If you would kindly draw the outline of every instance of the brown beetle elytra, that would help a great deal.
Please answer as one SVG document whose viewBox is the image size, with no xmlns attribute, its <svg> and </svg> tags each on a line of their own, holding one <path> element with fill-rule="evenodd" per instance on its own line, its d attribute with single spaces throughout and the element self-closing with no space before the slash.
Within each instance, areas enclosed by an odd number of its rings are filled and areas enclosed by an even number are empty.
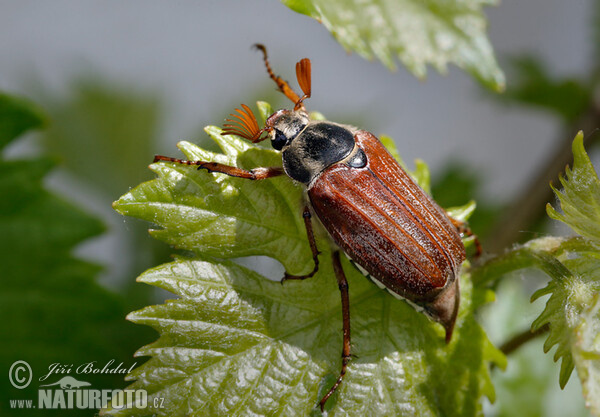
<svg viewBox="0 0 600 417">
<path fill-rule="evenodd" d="M 459 270 L 466 256 L 460 233 L 471 234 L 462 222 L 453 219 L 428 196 L 403 169 L 374 135 L 354 127 L 327 121 L 310 120 L 303 101 L 311 96 L 311 61 L 305 58 L 296 64 L 297 79 L 304 94 L 300 96 L 283 80 L 272 72 L 264 45 L 255 45 L 262 51 L 269 76 L 294 104 L 294 110 L 283 109 L 272 114 L 261 129 L 249 107 L 242 104 L 224 126 L 223 134 L 238 135 L 255 143 L 270 138 L 273 148 L 281 151 L 283 167 L 263 167 L 247 170 L 212 162 L 184 160 L 156 155 L 155 161 L 166 161 L 194 165 L 201 169 L 254 180 L 261 180 L 284 174 L 306 186 L 310 204 L 304 208 L 303 216 L 314 261 L 313 272 L 303 276 L 285 275 L 282 280 L 311 278 L 318 271 L 319 259 L 311 223 L 311 208 L 335 242 L 358 268 L 382 288 L 419 306 L 432 319 L 442 324 L 446 332 L 446 342 L 450 342 L 459 306 Z M 350 322 L 348 285 L 340 261 L 340 250 L 335 250 L 332 259 L 342 299 L 343 330 L 342 366 L 336 382 L 319 402 L 320 410 L 343 380 L 350 357 Z M 478 254 L 481 247 L 476 240 Z"/>
</svg>

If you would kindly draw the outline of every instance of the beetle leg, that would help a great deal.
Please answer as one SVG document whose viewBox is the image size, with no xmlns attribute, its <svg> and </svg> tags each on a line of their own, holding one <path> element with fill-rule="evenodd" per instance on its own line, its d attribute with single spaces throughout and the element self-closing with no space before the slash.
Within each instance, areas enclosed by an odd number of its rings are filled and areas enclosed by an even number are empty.
<svg viewBox="0 0 600 417">
<path fill-rule="evenodd" d="M 469 237 L 474 237 L 474 242 L 476 250 L 475 257 L 481 256 L 482 252 L 482 247 L 477 235 L 475 235 L 466 223 L 448 216 L 450 220 L 460 234 Z"/>
<path fill-rule="evenodd" d="M 280 282 L 282 283 L 287 280 L 302 280 L 313 277 L 317 273 L 319 265 L 319 261 L 318 257 L 319 253 L 314 236 L 311 219 L 311 215 L 309 207 L 305 206 L 303 213 L 303 217 L 305 225 L 307 235 L 310 246 L 312 252 L 314 264 L 314 268 L 309 274 L 305 275 L 295 276 L 297 275 L 291 275 L 285 272 L 284 276 Z"/>
<path fill-rule="evenodd" d="M 347 366 L 351 358 L 350 318 L 348 285 L 340 260 L 340 251 L 335 251 L 332 255 L 335 274 L 338 282 L 338 286 L 341 294 L 342 313 L 343 321 L 343 338 L 342 361 L 342 365 L 339 376 L 334 384 L 320 401 L 319 406 L 322 412 L 324 411 L 324 406 L 326 402 L 337 389 L 342 382 L 347 370 Z"/>
<path fill-rule="evenodd" d="M 188 165 L 194 165 L 198 167 L 197 169 L 205 169 L 209 172 L 213 172 L 222 173 L 230 176 L 254 180 L 261 180 L 285 174 L 282 167 L 263 167 L 255 168 L 251 170 L 247 170 L 214 162 L 198 161 L 190 161 L 159 155 L 155 155 L 154 162 L 162 161 L 171 162 Z"/>
</svg>

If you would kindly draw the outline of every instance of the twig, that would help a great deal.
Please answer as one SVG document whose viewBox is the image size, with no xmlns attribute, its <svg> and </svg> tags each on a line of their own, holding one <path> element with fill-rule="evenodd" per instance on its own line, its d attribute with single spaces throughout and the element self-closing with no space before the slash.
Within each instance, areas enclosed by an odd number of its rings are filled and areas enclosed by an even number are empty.
<svg viewBox="0 0 600 417">
<path fill-rule="evenodd" d="M 528 329 L 516 335 L 501 345 L 499 349 L 506 355 L 510 354 L 519 348 L 526 343 L 545 333 L 549 331 L 549 324 L 546 324 L 533 332 L 529 329 Z"/>
</svg>

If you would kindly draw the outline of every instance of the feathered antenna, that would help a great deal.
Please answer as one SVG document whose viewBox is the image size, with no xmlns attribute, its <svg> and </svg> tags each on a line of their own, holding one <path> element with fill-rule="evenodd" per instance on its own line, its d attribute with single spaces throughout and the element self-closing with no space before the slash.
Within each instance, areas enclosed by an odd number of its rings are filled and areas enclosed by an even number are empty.
<svg viewBox="0 0 600 417">
<path fill-rule="evenodd" d="M 262 133 L 267 129 L 264 128 L 260 129 L 258 125 L 257 120 L 251 109 L 246 104 L 241 104 L 243 110 L 237 108 L 235 109 L 237 113 L 231 113 L 232 118 L 225 121 L 230 123 L 225 123 L 222 135 L 234 135 L 242 137 L 249 140 L 254 143 L 264 140 L 266 138 L 261 138 Z"/>
</svg>

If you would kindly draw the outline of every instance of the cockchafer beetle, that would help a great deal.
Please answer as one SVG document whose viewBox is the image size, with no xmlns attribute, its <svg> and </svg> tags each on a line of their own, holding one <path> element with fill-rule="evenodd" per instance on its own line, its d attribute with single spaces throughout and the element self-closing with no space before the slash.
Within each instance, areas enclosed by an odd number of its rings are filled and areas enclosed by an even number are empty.
<svg viewBox="0 0 600 417">
<path fill-rule="evenodd" d="M 303 102 L 311 96 L 311 60 L 304 58 L 296 64 L 297 80 L 304 94 L 300 96 L 280 77 L 274 74 L 269 63 L 265 47 L 257 43 L 256 48 L 261 50 L 268 74 L 280 91 L 294 103 L 294 110 L 282 109 L 269 116 L 263 128 L 259 128 L 256 118 L 250 108 L 243 104 L 224 125 L 223 135 L 237 135 L 255 143 L 269 138 L 274 149 L 281 151 L 283 167 L 262 167 L 246 170 L 213 162 L 184 160 L 156 155 L 154 161 L 166 161 L 196 166 L 209 171 L 252 180 L 262 180 L 284 174 L 306 186 L 309 203 L 304 207 L 303 216 L 315 267 L 309 274 L 301 276 L 285 274 L 281 281 L 306 279 L 315 276 L 319 266 L 318 251 L 311 223 L 311 212 L 315 213 L 339 249 L 333 252 L 332 260 L 341 295 L 343 324 L 342 366 L 337 380 L 319 402 L 320 410 L 342 382 L 351 354 L 348 284 L 340 262 L 341 249 L 359 269 L 381 287 L 421 308 L 425 314 L 445 327 L 447 343 L 451 338 L 459 306 L 459 270 L 467 255 L 460 234 L 471 236 L 471 232 L 465 224 L 452 218 L 410 177 L 373 134 L 352 126 L 326 121 L 311 120 Z M 476 252 L 481 254 L 481 247 L 475 237 Z"/>
</svg>

